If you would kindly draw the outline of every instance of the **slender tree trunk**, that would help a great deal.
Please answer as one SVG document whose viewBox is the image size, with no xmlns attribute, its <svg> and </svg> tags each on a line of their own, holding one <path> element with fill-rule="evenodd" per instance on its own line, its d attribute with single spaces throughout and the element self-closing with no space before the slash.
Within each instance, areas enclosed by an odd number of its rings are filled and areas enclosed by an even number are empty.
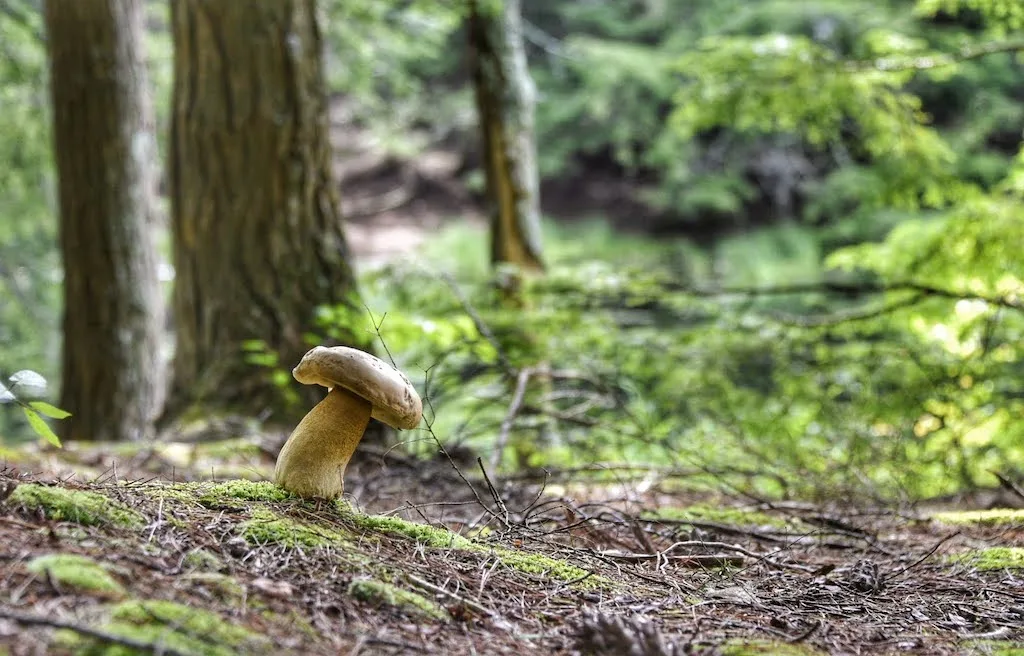
<svg viewBox="0 0 1024 656">
<path fill-rule="evenodd" d="M 60 406 L 74 414 L 59 426 L 65 439 L 138 439 L 148 434 L 159 405 L 162 376 L 159 342 L 161 315 L 152 218 L 154 145 L 142 50 L 143 12 L 142 0 L 46 0 L 45 13 L 49 52 L 55 152 L 59 186 L 60 244 L 64 265 L 63 380 Z"/>
<path fill-rule="evenodd" d="M 541 255 L 539 197 L 533 122 L 535 95 L 533 84 L 528 71 L 523 43 L 519 0 L 470 0 L 469 31 L 472 70 L 483 150 L 488 204 L 491 218 L 491 258 L 494 265 L 509 263 L 528 271 L 540 271 L 544 268 Z"/>
<path fill-rule="evenodd" d="M 322 63 L 322 42 L 314 0 L 172 0 L 172 17 L 175 58 L 170 154 L 170 184 L 176 282 L 173 304 L 176 345 L 172 391 L 165 419 L 173 419 L 191 408 L 269 416 L 288 421 L 298 409 L 288 405 L 287 385 L 275 384 L 268 369 L 247 357 L 243 349 L 255 341 L 263 344 L 269 362 L 288 372 L 310 346 L 305 335 L 319 332 L 314 321 L 318 305 L 351 303 L 356 289 L 343 231 L 337 190 L 331 171 L 326 95 Z M 366 336 L 344 335 L 340 341 L 365 347 Z"/>
</svg>

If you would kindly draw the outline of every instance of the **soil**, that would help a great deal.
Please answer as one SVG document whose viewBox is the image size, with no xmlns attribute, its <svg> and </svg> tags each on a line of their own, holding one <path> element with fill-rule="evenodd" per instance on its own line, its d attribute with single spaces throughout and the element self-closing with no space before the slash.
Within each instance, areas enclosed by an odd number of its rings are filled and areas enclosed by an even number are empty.
<svg viewBox="0 0 1024 656">
<path fill-rule="evenodd" d="M 63 453 L 24 451 L 0 476 L 0 653 L 276 653 L 601 654 L 1012 654 L 1024 649 L 1024 550 L 1024 512 L 936 517 L 904 509 L 859 508 L 737 498 L 687 489 L 686 482 L 649 474 L 608 484 L 574 472 L 558 485 L 481 476 L 478 468 L 446 459 L 420 460 L 368 447 L 347 475 L 346 503 L 303 501 L 257 480 L 268 476 L 274 459 L 259 439 L 243 438 L 223 443 L 163 445 L 128 454 L 124 447 L 74 446 Z M 91 558 L 110 573 L 121 592 L 89 591 L 38 565 L 38 556 L 70 553 Z M 36 500 L 40 489 L 101 494 L 111 505 L 100 518 Z M 205 616 L 175 615 L 183 608 L 210 612 Z"/>
</svg>

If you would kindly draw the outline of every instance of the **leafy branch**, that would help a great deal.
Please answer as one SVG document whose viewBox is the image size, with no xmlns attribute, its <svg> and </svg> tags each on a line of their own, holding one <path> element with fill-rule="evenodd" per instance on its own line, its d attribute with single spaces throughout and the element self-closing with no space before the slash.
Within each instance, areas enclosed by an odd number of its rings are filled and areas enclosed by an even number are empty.
<svg viewBox="0 0 1024 656">
<path fill-rule="evenodd" d="M 43 376 L 31 370 L 20 370 L 8 378 L 9 386 L 0 382 L 0 403 L 14 403 L 21 407 L 27 421 L 36 434 L 57 448 L 62 446 L 59 438 L 42 417 L 44 416 L 56 419 L 63 419 L 69 417 L 71 413 L 38 399 L 46 392 L 47 382 Z"/>
</svg>

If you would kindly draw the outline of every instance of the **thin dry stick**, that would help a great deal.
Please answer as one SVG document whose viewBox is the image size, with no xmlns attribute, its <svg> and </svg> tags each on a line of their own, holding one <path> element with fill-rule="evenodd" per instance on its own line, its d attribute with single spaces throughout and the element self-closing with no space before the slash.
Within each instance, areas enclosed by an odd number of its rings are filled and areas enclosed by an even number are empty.
<svg viewBox="0 0 1024 656">
<path fill-rule="evenodd" d="M 8 619 L 20 624 L 48 627 L 67 630 L 96 639 L 109 644 L 122 646 L 145 652 L 167 656 L 193 656 L 188 652 L 179 651 L 160 642 L 148 642 L 118 635 L 99 630 L 88 626 L 68 621 L 56 619 L 0 608 L 0 618 Z"/>
<path fill-rule="evenodd" d="M 441 274 L 441 278 L 448 286 L 466 313 L 472 321 L 479 334 L 495 349 L 499 363 L 504 372 L 511 377 L 516 375 L 516 370 L 493 333 L 471 304 L 450 274 Z"/>
<path fill-rule="evenodd" d="M 519 371 L 511 403 L 501 425 L 494 449 L 491 465 L 492 469 L 496 471 L 500 465 L 515 419 L 522 407 L 528 382 L 535 371 L 532 367 L 526 367 Z"/>
<path fill-rule="evenodd" d="M 483 463 L 482 458 L 478 457 L 477 460 L 478 464 L 493 500 L 504 515 L 506 526 L 510 525 L 509 511 L 493 484 L 489 476 Z"/>
<path fill-rule="evenodd" d="M 909 565 L 899 570 L 887 577 L 889 581 L 896 578 L 917 567 L 934 554 L 939 548 L 943 544 L 953 538 L 961 534 L 961 531 L 956 531 L 939 540 L 925 555 Z"/>
<path fill-rule="evenodd" d="M 411 574 L 406 574 L 407 580 L 414 585 L 423 589 L 446 596 L 488 617 L 494 617 L 498 615 L 496 612 L 484 606 L 477 602 L 435 585 Z"/>
</svg>

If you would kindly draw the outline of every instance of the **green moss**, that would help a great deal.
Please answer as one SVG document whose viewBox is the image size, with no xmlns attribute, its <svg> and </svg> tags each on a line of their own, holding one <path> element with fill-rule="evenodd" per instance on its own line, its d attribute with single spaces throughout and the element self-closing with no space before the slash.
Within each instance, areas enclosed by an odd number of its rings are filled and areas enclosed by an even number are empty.
<svg viewBox="0 0 1024 656">
<path fill-rule="evenodd" d="M 445 528 L 439 528 L 402 519 L 397 517 L 363 515 L 358 513 L 354 513 L 350 516 L 357 526 L 363 529 L 403 536 L 414 540 L 427 546 L 439 548 L 471 549 L 475 546 L 471 541 Z"/>
<path fill-rule="evenodd" d="M 233 577 L 214 572 L 193 572 L 179 576 L 181 581 L 192 587 L 199 587 L 204 589 L 225 602 L 232 604 L 238 603 L 244 599 L 246 594 L 244 586 Z"/>
<path fill-rule="evenodd" d="M 980 656 L 1024 656 L 1024 643 L 1004 641 L 977 641 L 969 644 L 972 649 L 971 653 Z"/>
<path fill-rule="evenodd" d="M 974 550 L 951 556 L 950 561 L 961 563 L 979 570 L 985 571 L 1007 569 L 1024 569 L 1024 548 L 1014 547 L 995 547 L 991 548 Z"/>
<path fill-rule="evenodd" d="M 200 502 L 218 501 L 225 499 L 237 499 L 247 501 L 270 502 L 279 502 L 294 498 L 290 493 L 270 482 L 262 481 L 238 480 L 232 480 L 208 486 L 200 496 Z"/>
<path fill-rule="evenodd" d="M 349 594 L 362 601 L 379 605 L 387 605 L 408 613 L 425 615 L 436 619 L 445 620 L 449 619 L 448 613 L 436 603 L 417 593 L 403 589 L 392 584 L 374 580 L 363 579 L 352 582 L 348 589 Z"/>
<path fill-rule="evenodd" d="M 932 518 L 943 523 L 956 525 L 971 524 L 977 524 L 990 526 L 1013 525 L 1024 525 L 1024 510 L 1016 509 L 992 509 L 985 510 L 941 512 L 933 515 Z"/>
<path fill-rule="evenodd" d="M 444 528 L 435 527 L 389 516 L 371 516 L 347 511 L 351 519 L 359 528 L 407 537 L 427 546 L 437 548 L 449 548 L 482 553 L 488 553 L 496 557 L 504 564 L 512 569 L 526 573 L 550 577 L 565 581 L 575 581 L 587 577 L 587 571 L 563 561 L 543 555 L 503 548 L 494 548 L 471 540 Z M 592 576 L 581 582 L 581 587 L 589 588 L 602 586 L 610 583 L 607 579 Z"/>
<path fill-rule="evenodd" d="M 676 507 L 661 508 L 643 514 L 643 518 L 654 520 L 662 519 L 674 521 L 704 521 L 736 526 L 767 526 L 779 528 L 792 528 L 794 521 L 784 517 L 779 517 L 760 512 L 729 507 L 716 507 L 699 504 L 680 508 Z"/>
<path fill-rule="evenodd" d="M 78 591 L 96 593 L 108 596 L 120 597 L 125 594 L 124 588 L 116 581 L 102 564 L 86 556 L 67 554 L 50 554 L 37 557 L 27 563 L 27 570 L 39 576 L 50 576 L 58 586 L 72 588 Z"/>
<path fill-rule="evenodd" d="M 262 545 L 275 544 L 294 548 L 300 546 L 310 547 L 339 546 L 346 544 L 347 535 L 337 530 L 306 524 L 277 514 L 265 508 L 259 508 L 253 511 L 251 518 L 239 524 L 238 529 L 240 535 L 251 545 Z"/>
<path fill-rule="evenodd" d="M 721 646 L 720 653 L 724 656 L 811 656 L 824 653 L 809 646 L 771 641 L 761 641 L 741 642 L 737 641 L 727 643 Z"/>
<path fill-rule="evenodd" d="M 137 512 L 112 499 L 97 493 L 31 483 L 25 483 L 18 486 L 8 499 L 8 503 L 19 505 L 29 510 L 37 510 L 43 512 L 47 518 L 59 521 L 68 521 L 86 525 L 111 525 L 126 528 L 139 528 L 145 525 L 145 518 Z"/>
<path fill-rule="evenodd" d="M 178 483 L 170 485 L 154 486 L 152 492 L 154 496 L 189 503 L 198 503 L 206 508 L 217 509 L 244 510 L 256 502 L 280 502 L 295 498 L 289 493 L 270 482 L 239 479 L 216 483 L 200 482 Z"/>
<path fill-rule="evenodd" d="M 110 620 L 100 628 L 105 632 L 153 645 L 153 654 L 163 649 L 172 649 L 179 652 L 207 656 L 233 656 L 239 653 L 256 653 L 269 650 L 272 645 L 266 638 L 238 625 L 236 621 L 227 622 L 215 613 L 164 600 L 136 600 L 119 603 L 110 610 Z M 102 644 L 75 634 L 63 633 L 60 640 L 78 647 L 76 653 L 80 656 L 127 656 L 137 654 L 137 650 L 117 645 Z"/>
<path fill-rule="evenodd" d="M 183 559 L 183 566 L 193 570 L 211 572 L 216 572 L 224 569 L 225 565 L 222 559 L 213 552 L 203 548 L 197 548 L 188 552 Z"/>
<path fill-rule="evenodd" d="M 574 581 L 579 581 L 580 587 L 587 588 L 600 587 L 610 582 L 605 578 L 597 576 L 588 576 L 590 572 L 561 560 L 544 555 L 501 548 L 488 550 L 505 565 L 520 572 L 558 579 L 565 582 Z M 482 546 L 477 546 L 477 550 L 483 550 Z"/>
</svg>

